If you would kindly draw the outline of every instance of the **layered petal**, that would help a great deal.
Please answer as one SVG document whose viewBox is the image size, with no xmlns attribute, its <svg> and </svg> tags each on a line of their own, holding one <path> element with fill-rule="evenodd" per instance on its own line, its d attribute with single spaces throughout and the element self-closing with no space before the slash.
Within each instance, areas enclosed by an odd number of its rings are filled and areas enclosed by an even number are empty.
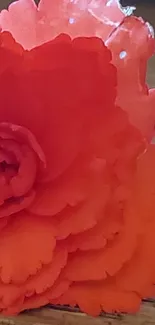
<svg viewBox="0 0 155 325">
<path fill-rule="evenodd" d="M 135 210 L 138 216 L 139 214 L 142 222 L 152 222 L 154 221 L 155 199 L 154 201 L 155 195 L 155 172 L 154 168 L 155 160 L 155 146 L 151 144 L 151 145 L 148 146 L 147 150 L 144 155 L 143 155 L 138 159 L 137 166 L 137 170 L 134 187 L 132 196 L 131 201 L 131 205 L 135 207 Z"/>
<path fill-rule="evenodd" d="M 53 251 L 55 247 L 54 229 L 50 219 L 43 219 L 38 217 L 36 223 L 36 219 L 31 216 L 33 215 L 28 215 L 24 212 L 21 212 L 15 217 L 11 220 L 9 224 L 5 227 L 1 233 L 0 240 L 0 260 L 1 270 L 0 275 L 2 282 L 7 283 L 14 283 L 19 284 L 23 282 L 31 275 L 36 274 L 39 269 L 41 269 L 42 265 L 50 263 L 53 257 Z"/>
<path fill-rule="evenodd" d="M 34 1 L 32 0 L 19 0 L 21 1 L 16 1 L 11 4 L 10 3 L 9 10 L 3 10 L 0 14 L 0 24 L 3 30 L 5 31 L 9 31 L 13 35 L 17 42 L 21 44 L 23 46 L 28 49 L 33 47 L 37 45 L 36 42 L 36 34 L 37 12 L 37 8 Z"/>
<path fill-rule="evenodd" d="M 35 308 L 46 305 L 53 302 L 55 300 L 62 296 L 68 289 L 71 284 L 70 281 L 64 279 L 60 276 L 52 287 L 48 290 L 40 294 L 35 294 L 35 293 L 30 296 L 25 297 L 22 295 L 9 305 L 5 305 L 2 301 L 0 305 L 3 310 L 3 314 L 10 315 L 16 314 L 23 310 L 25 310 Z"/>
<path fill-rule="evenodd" d="M 89 281 L 83 283 L 73 284 L 66 293 L 59 298 L 54 301 L 58 304 L 69 304 L 72 306 L 80 305 L 81 310 L 93 316 L 97 316 L 103 311 L 108 313 L 119 312 L 123 312 L 134 313 L 138 311 L 140 303 L 140 298 L 136 293 L 132 292 L 124 291 L 117 288 L 113 281 L 101 282 L 94 283 Z"/>
<path fill-rule="evenodd" d="M 131 290 L 136 292 L 142 297 L 148 296 L 151 294 L 152 286 L 155 280 L 155 273 L 154 244 L 154 231 L 155 223 L 154 219 L 155 203 L 154 197 L 155 193 L 155 183 L 154 179 L 155 175 L 154 169 L 155 159 L 155 149 L 154 145 L 150 145 L 147 151 L 138 161 L 137 172 L 133 194 L 131 200 L 130 205 L 134 207 L 136 213 L 136 217 L 140 216 L 141 227 L 142 231 L 141 235 L 139 237 L 138 245 L 132 258 L 120 272 L 116 277 L 116 283 L 124 290 Z"/>
<path fill-rule="evenodd" d="M 46 167 L 46 160 L 43 152 L 32 133 L 27 129 L 21 126 L 2 122 L 4 123 L 0 123 L 0 217 L 6 217 L 18 212 L 22 210 L 30 205 L 34 199 L 35 195 L 35 191 L 33 190 L 33 186 L 35 182 L 37 174 Z"/>
<path fill-rule="evenodd" d="M 6 309 L 11 307 L 12 305 L 16 304 L 17 301 L 21 301 L 29 299 L 32 300 L 34 296 L 44 295 L 43 293 L 48 291 L 57 287 L 56 283 L 59 283 L 58 279 L 62 269 L 63 269 L 67 261 L 67 251 L 64 245 L 58 244 L 56 248 L 53 251 L 53 257 L 51 262 L 47 265 L 42 265 L 40 269 L 38 269 L 36 274 L 30 276 L 25 282 L 18 284 L 7 284 L 0 281 L 0 308 Z M 18 302 L 17 305 L 18 307 Z"/>
<path fill-rule="evenodd" d="M 118 80 L 117 91 L 118 89 L 117 98 L 117 104 L 119 105 L 128 112 L 131 123 L 141 130 L 141 131 L 149 140 L 153 137 L 154 130 L 155 110 L 154 112 L 155 96 L 155 91 L 149 91 L 149 90 L 146 84 L 146 72 L 148 59 L 154 54 L 155 48 L 155 42 L 153 33 L 153 29 L 149 24 L 144 22 L 143 20 L 133 16 L 134 17 L 126 17 L 124 21 L 109 38 L 106 43 L 108 47 L 112 52 L 113 56 L 113 64 L 117 67 L 118 75 L 117 73 Z"/>
<path fill-rule="evenodd" d="M 116 71 L 110 62 L 111 58 L 110 52 L 107 50 L 102 41 L 96 38 L 86 39 L 79 38 L 74 40 L 73 42 L 64 35 L 53 41 L 29 52 L 16 53 L 16 60 L 14 60 L 14 52 L 9 50 L 10 40 L 7 35 L 1 34 L 2 40 L 5 37 L 6 44 L 0 48 L 4 57 L 4 51 L 10 54 L 11 66 L 0 74 L 1 98 L 1 114 L 0 121 L 21 125 L 29 129 L 36 138 L 45 154 L 47 161 L 47 171 L 43 178 L 49 179 L 54 178 L 61 174 L 73 161 L 76 157 L 78 153 L 86 147 L 90 137 L 90 133 L 95 129 L 99 122 L 113 107 L 116 93 L 115 89 L 116 83 Z M 8 64 L 8 56 L 2 60 Z M 103 92 L 102 84 L 106 90 Z M 74 63 L 76 59 L 76 66 Z"/>
<path fill-rule="evenodd" d="M 154 238 L 155 223 L 154 218 L 155 205 L 154 201 L 155 185 L 154 165 L 155 161 L 155 148 L 153 144 L 148 145 L 154 134 L 154 114 L 155 92 L 145 85 L 146 63 L 154 51 L 154 41 L 151 27 L 141 19 L 131 16 L 132 8 L 122 9 L 118 0 L 86 1 L 57 1 L 41 0 L 37 8 L 33 0 L 18 0 L 0 14 L 0 55 L 1 59 L 0 72 L 1 103 L 0 108 L 0 303 L 0 310 L 6 314 L 14 314 L 29 308 L 36 308 L 46 304 L 63 304 L 78 305 L 83 311 L 96 316 L 103 310 L 107 312 L 135 312 L 139 307 L 141 298 L 152 293 L 155 277 Z"/>
<path fill-rule="evenodd" d="M 134 226 L 132 222 L 132 227 L 126 226 L 125 230 L 123 226 L 123 229 L 114 236 L 113 240 L 109 240 L 107 244 L 104 248 L 97 250 L 91 250 L 92 248 L 87 252 L 83 251 L 77 251 L 76 254 L 71 255 L 69 259 L 65 270 L 65 274 L 66 278 L 73 281 L 77 281 L 96 280 L 105 279 L 108 275 L 112 276 L 121 269 L 122 265 L 130 259 L 136 247 L 137 241 L 137 230 L 133 229 Z M 81 267 L 79 269 L 78 266 L 80 263 Z"/>
<path fill-rule="evenodd" d="M 26 49 L 30 49 L 49 41 L 63 32 L 75 37 L 80 36 L 99 36 L 105 41 L 120 24 L 126 15 L 130 15 L 135 8 L 130 7 L 122 8 L 118 0 L 88 1 L 79 0 L 79 2 L 58 0 L 59 1 L 42 0 L 39 2 L 38 9 L 33 0 L 19 0 L 14 2 L 10 5 L 8 10 L 2 10 L 0 17 L 0 25 L 3 31 L 9 31 L 17 41 Z"/>
<path fill-rule="evenodd" d="M 105 182 L 105 188 L 107 184 L 107 193 L 108 191 L 108 186 L 105 175 L 106 163 L 104 159 L 95 159 L 91 157 L 78 157 L 71 166 L 62 176 L 58 178 L 53 182 L 42 184 L 36 184 L 36 195 L 32 205 L 29 207 L 29 211 L 37 215 L 49 216 L 53 216 L 57 214 L 61 211 L 68 206 L 72 207 L 76 207 L 78 204 L 82 203 L 88 199 L 94 189 L 95 183 L 99 183 L 101 176 Z"/>
<path fill-rule="evenodd" d="M 129 113 L 130 121 L 143 132 L 144 135 L 150 140 L 153 134 L 153 128 L 155 116 L 154 110 L 155 96 L 155 91 L 149 92 L 145 83 L 146 73 L 146 64 L 148 59 L 154 52 L 155 46 L 152 27 L 141 19 L 130 16 L 134 8 L 130 7 L 122 8 L 118 0 L 90 1 L 79 0 L 78 2 L 62 1 L 63 0 L 56 1 L 42 0 L 37 7 L 32 0 L 20 0 L 10 5 L 9 10 L 2 11 L 0 17 L 0 23 L 3 31 L 10 31 L 17 41 L 26 48 L 30 49 L 51 40 L 61 33 L 66 33 L 72 37 L 83 36 L 97 36 L 106 42 L 107 46 L 111 49 L 113 56 L 113 61 L 118 70 L 118 90 L 117 103 L 125 110 Z M 21 17 L 16 25 L 16 16 Z M 134 83 L 133 80 L 133 75 L 130 71 L 134 71 Z M 130 88 L 131 95 L 127 96 Z"/>
</svg>

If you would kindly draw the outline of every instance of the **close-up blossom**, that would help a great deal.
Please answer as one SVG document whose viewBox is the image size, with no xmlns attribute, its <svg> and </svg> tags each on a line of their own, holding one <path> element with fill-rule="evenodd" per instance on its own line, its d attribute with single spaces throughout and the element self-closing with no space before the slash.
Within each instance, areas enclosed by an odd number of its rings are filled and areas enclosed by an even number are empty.
<svg viewBox="0 0 155 325">
<path fill-rule="evenodd" d="M 133 14 L 134 7 L 122 7 L 118 0 L 40 0 L 38 5 L 32 0 L 18 0 L 0 12 L 0 311 L 4 314 L 17 314 L 24 310 L 41 307 L 49 304 L 79 306 L 80 310 L 96 317 L 101 312 L 135 312 L 139 310 L 142 299 L 155 294 L 155 151 L 154 139 L 155 113 L 155 89 L 150 89 L 146 82 L 147 63 L 155 50 L 154 34 L 151 25 Z"/>
</svg>

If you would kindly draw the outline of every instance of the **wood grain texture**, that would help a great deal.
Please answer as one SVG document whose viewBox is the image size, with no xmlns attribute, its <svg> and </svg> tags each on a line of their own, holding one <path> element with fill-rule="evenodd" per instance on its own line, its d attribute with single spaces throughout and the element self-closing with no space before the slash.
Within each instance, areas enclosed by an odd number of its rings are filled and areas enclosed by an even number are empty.
<svg viewBox="0 0 155 325">
<path fill-rule="evenodd" d="M 136 315 L 104 315 L 97 318 L 94 318 L 81 313 L 76 312 L 71 312 L 56 310 L 49 308 L 45 308 L 38 310 L 34 310 L 20 315 L 15 317 L 0 317 L 0 325 L 4 324 L 5 325 L 155 325 L 155 306 L 154 302 L 150 303 L 145 302 L 142 305 L 140 312 Z"/>
</svg>

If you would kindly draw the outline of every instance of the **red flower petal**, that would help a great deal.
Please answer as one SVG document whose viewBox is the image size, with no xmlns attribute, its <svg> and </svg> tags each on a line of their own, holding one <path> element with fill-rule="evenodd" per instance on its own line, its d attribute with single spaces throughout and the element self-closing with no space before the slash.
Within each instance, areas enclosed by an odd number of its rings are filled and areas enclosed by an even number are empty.
<svg viewBox="0 0 155 325">
<path fill-rule="evenodd" d="M 133 200 L 135 208 L 136 208 L 137 214 L 140 214 L 142 220 L 145 222 L 149 219 L 152 223 L 154 220 L 155 202 L 154 197 L 155 199 L 155 168 L 154 170 L 155 162 L 155 146 L 153 145 L 149 145 L 147 150 L 144 155 L 142 155 L 138 161 L 137 167 L 137 171 L 135 183 L 135 188 L 133 194 Z"/>
<path fill-rule="evenodd" d="M 3 304 L 0 305 L 1 306 L 3 310 L 3 314 L 9 315 L 16 314 L 23 310 L 34 308 L 38 308 L 38 307 L 46 305 L 59 298 L 64 293 L 67 291 L 70 285 L 70 281 L 66 280 L 65 280 L 60 276 L 53 286 L 48 290 L 41 294 L 35 294 L 30 297 L 26 297 L 25 300 L 23 296 L 19 297 L 21 298 L 16 299 L 14 303 L 7 307 Z"/>
<path fill-rule="evenodd" d="M 124 21 L 111 36 L 106 43 L 108 47 L 112 52 L 113 56 L 113 62 L 116 67 L 118 72 L 117 103 L 119 105 L 128 112 L 131 123 L 141 130 L 144 135 L 150 140 L 152 138 L 155 116 L 155 91 L 149 92 L 145 81 L 146 75 L 147 61 L 153 54 L 155 50 L 155 41 L 151 32 L 151 26 L 143 21 L 143 20 L 133 16 L 131 17 L 126 17 Z M 127 74 L 129 78 L 125 78 Z"/>
<path fill-rule="evenodd" d="M 8 10 L 2 10 L 0 17 L 0 25 L 4 31 L 10 31 L 15 39 L 26 49 L 28 49 L 44 43 L 50 40 L 59 34 L 63 32 L 67 33 L 73 37 L 82 36 L 93 36 L 98 35 L 105 41 L 123 20 L 126 14 L 131 14 L 133 10 L 131 6 L 123 10 L 118 0 L 103 0 L 98 3 L 97 1 L 84 2 L 81 0 L 75 3 L 68 1 L 56 0 L 58 1 L 41 0 L 37 10 L 37 8 L 33 0 L 19 0 L 10 5 Z"/>
<path fill-rule="evenodd" d="M 130 260 L 136 248 L 137 244 L 137 237 L 141 232 L 141 226 L 143 229 L 143 221 L 142 216 L 138 214 L 133 203 L 134 198 L 136 195 L 134 191 L 132 196 L 127 197 L 127 201 L 121 206 L 120 204 L 120 215 L 122 219 L 116 221 L 118 226 L 121 220 L 121 225 L 120 230 L 118 227 L 117 235 L 112 238 L 113 240 L 109 241 L 106 246 L 102 249 L 94 251 L 90 250 L 87 252 L 83 252 L 77 251 L 76 254 L 72 254 L 68 260 L 67 265 L 65 269 L 65 274 L 66 278 L 72 281 L 98 280 L 106 278 L 108 274 L 112 276 L 118 272 L 124 263 Z M 103 224 L 100 228 L 100 233 L 97 229 L 98 234 L 100 234 L 104 236 L 105 232 L 104 227 L 104 217 L 106 223 L 106 217 L 104 213 L 102 216 Z M 122 199 L 118 195 L 118 200 L 119 204 L 123 203 Z M 86 232 L 85 240 L 89 240 L 89 233 Z M 79 246 L 83 251 L 82 240 Z M 113 217 L 111 214 L 111 223 L 113 223 Z M 93 248 L 92 246 L 91 249 L 95 249 L 95 243 Z M 95 231 L 93 234 L 93 228 L 91 231 L 94 236 Z M 78 268 L 79 263 L 82 267 Z M 113 211 L 116 213 L 117 209 Z M 78 242 L 75 244 L 78 245 Z M 93 268 L 90 266 L 93 265 Z M 84 232 L 83 237 L 84 239 Z M 111 198 L 112 201 L 112 195 Z"/>
<path fill-rule="evenodd" d="M 134 313 L 138 311 L 140 304 L 140 298 L 136 293 L 119 290 L 113 283 L 107 282 L 107 284 L 103 282 L 99 282 L 93 283 L 89 281 L 85 283 L 73 284 L 65 294 L 61 297 L 56 300 L 57 304 L 69 304 L 72 306 L 79 305 L 81 310 L 93 316 L 98 316 L 100 313 L 102 311 L 110 313 L 117 312 L 125 312 Z"/>
<path fill-rule="evenodd" d="M 0 218 L 5 218 L 25 209 L 32 203 L 35 197 L 35 192 L 33 191 L 29 191 L 25 196 L 14 199 L 13 200 L 11 199 L 4 202 L 4 207 L 3 204 L 0 208 Z"/>
<path fill-rule="evenodd" d="M 42 170 L 46 165 L 44 154 L 32 133 L 24 127 L 2 122 L 4 123 L 0 123 L 0 190 L 0 216 L 1 218 L 18 212 L 29 206 L 32 202 L 35 196 L 35 192 L 32 188 L 36 180 L 36 177 L 40 170 Z"/>
<path fill-rule="evenodd" d="M 154 243 L 154 239 L 155 225 L 151 224 L 151 227 L 146 228 L 146 234 L 139 240 L 139 244 L 136 251 L 131 259 L 118 274 L 116 277 L 116 285 L 124 291 L 132 291 L 137 293 L 141 298 L 150 296 L 151 289 L 154 283 L 155 279 L 155 268 L 154 251 L 153 247 Z"/>
<path fill-rule="evenodd" d="M 99 184 L 101 176 L 106 183 L 105 174 L 105 159 L 98 159 L 86 158 L 84 159 L 78 158 L 74 163 L 61 177 L 57 178 L 54 182 L 43 184 L 36 184 L 36 195 L 35 199 L 29 209 L 33 213 L 39 215 L 47 215 L 51 216 L 55 215 L 61 211 L 67 206 L 73 207 L 81 203 L 85 202 L 94 191 L 94 186 Z M 108 187 L 107 190 L 108 193 Z"/>
<path fill-rule="evenodd" d="M 133 194 L 132 200 L 129 204 L 135 209 L 137 218 L 139 216 L 143 233 L 139 238 L 138 245 L 136 250 L 132 258 L 120 272 L 116 278 L 116 283 L 124 290 L 133 290 L 143 297 L 148 296 L 151 290 L 151 286 L 155 280 L 155 270 L 154 249 L 153 251 L 154 244 L 155 220 L 154 222 L 155 201 L 154 197 L 155 193 L 155 171 L 154 167 L 155 163 L 155 145 L 150 145 L 146 153 L 138 160 L 137 173 L 135 182 L 135 188 Z"/>
<path fill-rule="evenodd" d="M 53 257 L 53 250 L 55 246 L 55 240 L 52 234 L 54 235 L 53 227 L 50 220 L 47 219 L 37 218 L 37 223 L 35 218 L 23 212 L 22 211 L 19 215 L 15 216 L 9 224 L 1 231 L 0 242 L 0 264 L 1 268 L 0 275 L 1 278 L 4 283 L 21 283 L 25 281 L 30 275 L 36 274 L 38 270 L 43 266 L 41 265 L 50 263 Z"/>
<path fill-rule="evenodd" d="M 122 229 L 118 232 L 117 236 L 114 236 L 113 240 L 108 242 L 107 246 L 103 249 L 93 251 L 83 252 L 77 251 L 76 254 L 71 255 L 68 261 L 67 265 L 65 269 L 65 274 L 66 278 L 72 281 L 97 280 L 104 279 L 109 275 L 113 276 L 117 272 L 119 271 L 123 264 L 129 260 L 133 254 L 136 247 L 137 241 L 137 229 L 139 225 L 135 219 L 135 215 L 131 212 L 127 211 L 124 217 L 124 225 Z M 82 266 L 79 269 L 78 265 Z M 104 228 L 103 233 L 104 235 Z"/>
<path fill-rule="evenodd" d="M 29 129 L 36 138 L 47 158 L 47 177 L 54 178 L 63 172 L 73 161 L 79 152 L 85 148 L 89 141 L 90 133 L 94 131 L 98 124 L 113 107 L 115 98 L 116 72 L 114 68 L 110 63 L 110 57 L 109 52 L 98 38 L 85 39 L 85 49 L 83 45 L 84 41 L 80 39 L 73 42 L 66 42 L 66 37 L 62 37 L 59 41 L 55 40 L 31 51 L 19 55 L 19 65 L 15 60 L 15 65 L 0 75 L 1 97 L 1 101 L 0 120 L 24 126 Z M 74 63 L 76 59 L 76 66 Z"/>
<path fill-rule="evenodd" d="M 1 189 L 0 194 L 1 216 L 8 216 L 0 225 L 0 309 L 5 313 L 16 313 L 26 308 L 38 307 L 43 304 L 52 303 L 79 304 L 82 310 L 93 315 L 99 314 L 101 309 L 110 312 L 114 310 L 132 312 L 138 309 L 141 297 L 153 292 L 155 262 L 151 249 L 154 242 L 154 210 L 155 175 L 154 171 L 155 153 L 154 145 L 149 145 L 145 153 L 146 144 L 143 138 L 151 139 L 153 134 L 155 91 L 149 91 L 145 85 L 146 61 L 154 50 L 154 42 L 149 27 L 141 19 L 125 17 L 117 0 L 104 0 L 98 3 L 94 0 L 88 3 L 81 0 L 77 3 L 71 2 L 41 0 L 38 9 L 32 0 L 20 0 L 10 6 L 9 11 L 3 11 L 0 15 L 0 22 L 3 30 L 10 31 L 21 45 L 17 44 L 9 32 L 0 33 L 0 55 L 2 59 L 0 70 L 1 103 L 0 114 L 0 155 Z M 116 68 L 111 63 L 111 53 L 105 46 L 102 40 L 92 35 L 98 35 L 105 40 L 112 52 L 113 61 L 118 71 L 118 86 L 116 82 Z M 17 172 L 10 166 L 15 161 L 21 162 L 16 167 Z M 5 178 L 5 185 L 12 184 L 12 190 L 3 184 Z M 21 156 L 23 142 L 26 148 Z M 4 162 L 9 165 L 9 169 L 3 167 Z M 116 95 L 118 104 L 122 109 L 115 105 Z M 129 125 L 128 114 L 131 121 L 133 125 Z M 27 211 L 17 212 L 25 207 Z M 32 198 L 34 202 L 28 207 Z M 16 202 L 12 200 L 12 196 L 16 198 Z"/>
<path fill-rule="evenodd" d="M 18 70 L 19 64 L 19 60 L 21 63 L 22 59 L 23 49 L 21 45 L 17 44 L 13 38 L 10 33 L 6 32 L 2 32 L 4 33 L 0 33 L 0 51 L 1 59 L 3 62 L 4 63 L 0 65 L 0 75 L 4 73 L 5 71 L 9 69 Z"/>
<path fill-rule="evenodd" d="M 39 35 L 42 36 L 42 41 L 46 41 L 52 38 L 57 34 L 63 32 L 67 33 L 73 37 L 82 36 L 87 36 L 98 35 L 104 40 L 106 40 L 112 32 L 121 22 L 124 18 L 126 12 L 122 10 L 118 0 L 110 1 L 110 6 L 108 0 L 104 0 L 99 2 L 93 1 L 83 1 L 73 2 L 67 1 L 65 2 L 61 0 L 57 1 L 41 0 L 38 7 L 39 9 L 39 15 L 41 23 L 41 26 L 37 25 L 37 30 Z M 53 23 L 51 26 L 51 21 Z M 132 13 L 132 7 L 131 10 Z"/>
<path fill-rule="evenodd" d="M 101 187 L 101 183 L 98 187 L 94 186 L 94 190 L 85 202 L 74 208 L 67 208 L 59 214 L 54 217 L 53 222 L 54 226 L 55 224 L 56 230 L 57 239 L 62 239 L 67 237 L 68 235 L 73 234 L 77 234 L 91 228 L 95 226 L 98 220 L 102 214 L 101 214 L 105 207 L 109 197 L 109 187 L 108 185 L 103 183 Z"/>
<path fill-rule="evenodd" d="M 5 218 L 0 219 L 0 231 L 7 225 L 10 219 L 9 217 L 5 217 Z"/>
<path fill-rule="evenodd" d="M 71 256 L 68 262 L 65 270 L 65 274 L 66 278 L 72 281 L 100 280 L 105 278 L 109 275 L 113 276 L 117 272 L 118 272 L 124 263 L 128 261 L 131 257 L 136 246 L 136 235 L 131 232 L 129 233 L 124 231 L 124 233 L 119 235 L 115 239 L 114 237 L 114 242 L 110 243 L 103 249 L 93 251 L 83 252 L 76 252 L 76 255 Z M 77 266 L 80 265 L 80 268 Z"/>
<path fill-rule="evenodd" d="M 50 288 L 51 288 L 59 276 L 61 271 L 61 269 L 63 269 L 67 262 L 67 259 L 68 253 L 66 249 L 65 244 L 60 244 L 58 243 L 53 253 L 53 258 L 50 264 L 48 265 L 44 265 L 41 270 L 37 272 L 37 274 L 32 277 L 31 276 L 23 286 L 26 294 L 24 295 L 28 297 L 28 293 L 35 292 L 33 293 L 40 294 Z"/>
<path fill-rule="evenodd" d="M 122 212 L 118 204 L 114 202 L 113 201 L 111 196 L 110 200 L 111 202 L 101 212 L 99 220 L 96 225 L 92 228 L 88 230 L 82 232 L 76 235 L 71 235 L 66 239 L 65 243 L 67 244 L 68 250 L 70 252 L 75 252 L 79 249 L 82 251 L 105 248 L 106 245 L 108 241 L 114 239 L 114 236 L 117 236 L 122 227 Z"/>
<path fill-rule="evenodd" d="M 0 24 L 3 30 L 8 31 L 13 35 L 17 42 L 24 46 L 26 48 L 31 48 L 35 46 L 36 44 L 36 32 L 37 12 L 37 8 L 34 1 L 32 0 L 19 0 L 21 1 L 16 1 L 11 4 L 8 11 L 6 10 L 2 10 L 0 14 Z"/>
<path fill-rule="evenodd" d="M 25 283 L 18 285 L 12 284 L 8 284 L 0 283 L 0 300 L 1 302 L 0 307 L 3 303 L 3 309 L 6 309 L 15 304 L 16 304 L 17 300 L 21 299 L 22 303 L 25 298 L 25 301 L 29 300 L 32 301 L 34 296 L 38 297 L 44 293 L 48 292 L 52 290 L 56 290 L 59 276 L 61 271 L 65 265 L 67 260 L 67 253 L 66 248 L 62 247 L 65 245 L 58 244 L 53 253 L 53 257 L 51 263 L 47 265 L 42 265 L 42 267 L 35 275 L 31 276 L 27 279 Z M 18 303 L 17 306 L 18 308 Z"/>
<path fill-rule="evenodd" d="M 24 300 L 23 304 L 19 310 L 23 310 L 31 308 L 37 308 L 41 306 L 46 305 L 59 298 L 63 293 L 67 291 L 70 285 L 70 281 L 69 281 L 65 279 L 61 279 L 61 277 L 60 277 L 52 288 L 44 293 L 40 295 L 35 295 L 31 297 Z"/>
<path fill-rule="evenodd" d="M 30 130 L 23 127 L 24 126 L 15 125 L 11 123 L 2 122 L 1 124 L 0 122 L 0 137 L 2 137 L 4 139 L 12 139 L 18 141 L 16 142 L 24 143 L 30 146 L 36 154 L 40 160 L 45 169 L 46 167 L 46 158 L 34 135 L 29 131 Z"/>
</svg>

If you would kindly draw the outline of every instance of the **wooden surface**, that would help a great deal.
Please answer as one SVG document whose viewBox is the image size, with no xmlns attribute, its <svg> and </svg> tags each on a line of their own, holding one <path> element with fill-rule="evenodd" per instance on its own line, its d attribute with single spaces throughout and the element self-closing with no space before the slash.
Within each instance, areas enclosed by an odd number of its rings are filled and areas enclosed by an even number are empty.
<svg viewBox="0 0 155 325">
<path fill-rule="evenodd" d="M 0 317 L 0 324 L 9 325 L 155 325 L 155 305 L 153 302 L 151 303 L 146 302 L 142 304 L 141 311 L 136 315 L 117 315 L 119 316 L 111 315 L 106 315 L 95 318 L 87 316 L 85 314 L 74 312 L 61 311 L 48 308 L 44 308 L 40 310 L 36 310 L 22 314 L 18 316 L 9 318 L 10 317 Z"/>
</svg>

